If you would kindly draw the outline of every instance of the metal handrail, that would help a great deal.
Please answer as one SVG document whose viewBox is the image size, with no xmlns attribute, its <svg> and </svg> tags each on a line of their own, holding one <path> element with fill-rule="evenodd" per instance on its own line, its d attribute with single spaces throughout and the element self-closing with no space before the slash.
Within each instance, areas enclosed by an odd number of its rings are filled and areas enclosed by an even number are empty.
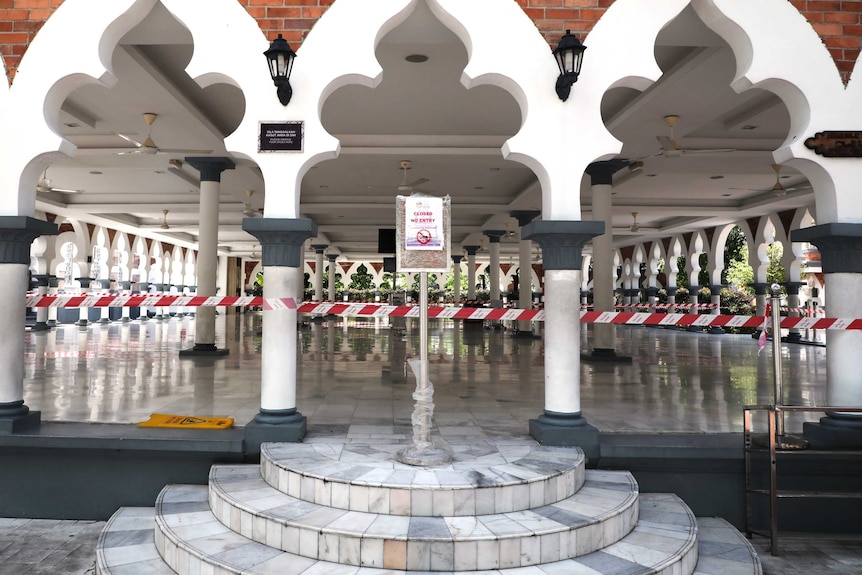
<svg viewBox="0 0 862 575">
<path fill-rule="evenodd" d="M 857 498 L 862 497 L 862 493 L 848 492 L 809 493 L 782 491 L 777 490 L 777 453 L 799 448 L 798 444 L 785 447 L 783 432 L 783 415 L 787 412 L 862 413 L 861 407 L 806 406 L 755 405 L 743 407 L 744 415 L 743 419 L 745 455 L 745 475 L 746 535 L 751 538 L 752 533 L 762 533 L 751 529 L 751 506 L 750 495 L 754 494 L 769 495 L 770 531 L 763 534 L 770 538 L 770 551 L 773 556 L 778 555 L 778 527 L 777 498 L 782 497 L 836 497 Z M 767 446 L 770 464 L 770 477 L 768 490 L 751 488 L 751 452 L 753 448 L 752 412 L 766 412 L 768 417 Z M 860 450 L 844 450 L 836 449 L 829 452 L 843 452 Z"/>
</svg>

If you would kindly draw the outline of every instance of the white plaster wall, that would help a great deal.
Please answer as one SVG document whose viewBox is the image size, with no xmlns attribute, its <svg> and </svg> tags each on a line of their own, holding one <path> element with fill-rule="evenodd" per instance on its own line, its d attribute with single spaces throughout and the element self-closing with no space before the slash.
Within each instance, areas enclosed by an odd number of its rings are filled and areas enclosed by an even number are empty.
<svg viewBox="0 0 862 575">
<path fill-rule="evenodd" d="M 610 87 L 625 86 L 644 89 L 662 75 L 653 57 L 656 34 L 686 6 L 687 0 L 663 0 L 659 3 L 640 0 L 616 0 L 583 42 L 587 47 L 581 76 L 567 102 L 560 101 L 553 87 L 559 73 L 547 43 L 517 3 L 510 0 L 427 0 L 434 14 L 465 43 L 470 60 L 462 75 L 462 82 L 467 88 L 484 84 L 495 85 L 510 92 L 521 107 L 523 122 L 521 130 L 504 145 L 504 157 L 525 164 L 535 172 L 542 187 L 544 220 L 581 220 L 579 197 L 581 178 L 589 162 L 612 157 L 621 150 L 622 144 L 611 135 L 602 121 L 600 107 L 603 95 Z M 513 48 L 500 57 L 499 50 L 501 40 Z M 494 14 L 494 25 L 488 24 L 488 14 Z"/>
<path fill-rule="evenodd" d="M 774 153 L 775 162 L 788 164 L 801 171 L 814 186 L 819 223 L 840 222 L 862 222 L 862 203 L 855 199 L 858 175 L 862 160 L 828 159 L 818 156 L 804 146 L 804 140 L 819 131 L 827 130 L 856 129 L 862 124 L 862 112 L 858 103 L 862 100 L 862 84 L 855 73 L 845 89 L 835 64 L 818 34 L 790 2 L 783 0 L 759 0 L 755 2 L 743 2 L 739 0 L 693 0 L 692 4 L 706 24 L 728 41 L 737 59 L 737 75 L 731 87 L 740 92 L 750 87 L 766 89 L 778 95 L 788 107 L 791 118 L 790 134 L 783 147 Z"/>
</svg>

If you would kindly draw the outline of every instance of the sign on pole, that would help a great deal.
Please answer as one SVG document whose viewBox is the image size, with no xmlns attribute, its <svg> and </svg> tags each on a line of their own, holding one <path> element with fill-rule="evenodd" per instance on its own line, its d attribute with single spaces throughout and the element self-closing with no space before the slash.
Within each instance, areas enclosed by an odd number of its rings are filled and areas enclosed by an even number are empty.
<svg viewBox="0 0 862 575">
<path fill-rule="evenodd" d="M 396 233 L 396 252 L 397 268 L 399 272 L 447 272 L 451 267 L 450 246 L 451 198 L 447 196 L 442 198 L 433 196 L 416 194 L 409 196 L 397 196 Z"/>
</svg>

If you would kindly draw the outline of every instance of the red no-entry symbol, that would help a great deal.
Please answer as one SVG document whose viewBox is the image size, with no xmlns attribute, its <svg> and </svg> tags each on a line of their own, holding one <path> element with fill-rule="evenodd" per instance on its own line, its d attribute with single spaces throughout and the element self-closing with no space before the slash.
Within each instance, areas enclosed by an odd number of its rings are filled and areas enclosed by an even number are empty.
<svg viewBox="0 0 862 575">
<path fill-rule="evenodd" d="M 417 232 L 416 238 L 419 244 L 426 245 L 430 243 L 432 238 L 430 231 L 424 229 Z"/>
</svg>

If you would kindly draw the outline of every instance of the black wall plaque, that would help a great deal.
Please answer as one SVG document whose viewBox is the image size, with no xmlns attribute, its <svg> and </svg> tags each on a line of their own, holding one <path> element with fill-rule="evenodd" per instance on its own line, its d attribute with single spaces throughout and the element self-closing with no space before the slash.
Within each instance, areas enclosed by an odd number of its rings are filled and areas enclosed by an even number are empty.
<svg viewBox="0 0 862 575">
<path fill-rule="evenodd" d="M 271 152 L 294 151 L 301 152 L 303 149 L 303 122 L 289 122 L 273 123 L 261 122 L 259 136 L 259 152 Z"/>
<path fill-rule="evenodd" d="M 805 140 L 804 144 L 808 149 L 812 150 L 817 154 L 826 157 L 846 157 L 857 158 L 862 157 L 862 131 L 825 131 L 817 132 L 814 136 Z"/>
</svg>

